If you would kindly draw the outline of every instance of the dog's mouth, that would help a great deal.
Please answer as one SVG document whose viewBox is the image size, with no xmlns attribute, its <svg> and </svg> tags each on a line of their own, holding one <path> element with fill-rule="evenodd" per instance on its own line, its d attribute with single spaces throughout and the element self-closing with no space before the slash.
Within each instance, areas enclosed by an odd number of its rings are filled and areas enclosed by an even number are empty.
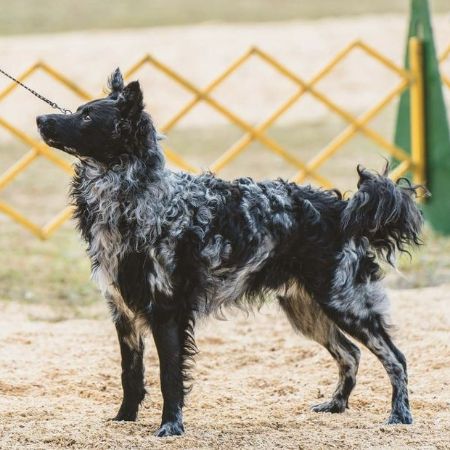
<svg viewBox="0 0 450 450">
<path fill-rule="evenodd" d="M 74 156 L 78 156 L 76 149 L 67 146 L 63 146 L 62 150 L 67 153 Z"/>
<path fill-rule="evenodd" d="M 59 142 L 54 139 L 50 138 L 46 138 L 45 136 L 42 136 L 44 140 L 49 146 L 56 147 L 62 145 Z"/>
<path fill-rule="evenodd" d="M 43 127 L 39 125 L 38 128 L 39 133 L 43 141 L 48 145 L 53 147 L 57 147 L 61 145 L 61 143 L 52 137 L 49 136 L 45 133 L 49 131 L 44 129 Z"/>
<path fill-rule="evenodd" d="M 64 145 L 56 139 L 45 136 L 41 131 L 41 135 L 45 143 L 51 147 L 54 148 L 65 151 Z"/>
<path fill-rule="evenodd" d="M 63 151 L 68 154 L 75 156 L 77 156 L 77 152 L 75 148 L 67 146 L 63 144 L 57 140 L 53 138 L 47 137 L 41 132 L 41 136 L 46 144 L 53 148 Z"/>
</svg>

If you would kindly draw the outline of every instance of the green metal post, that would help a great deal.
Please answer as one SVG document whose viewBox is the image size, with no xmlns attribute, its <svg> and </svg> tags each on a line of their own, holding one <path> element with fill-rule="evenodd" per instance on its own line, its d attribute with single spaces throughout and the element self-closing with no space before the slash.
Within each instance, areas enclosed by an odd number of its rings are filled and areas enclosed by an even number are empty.
<svg viewBox="0 0 450 450">
<path fill-rule="evenodd" d="M 411 0 L 411 8 L 408 38 L 415 37 L 419 38 L 423 44 L 423 70 L 424 92 L 425 128 L 426 167 L 427 186 L 433 196 L 423 204 L 424 213 L 427 220 L 435 230 L 445 234 L 450 234 L 450 137 L 447 113 L 442 90 L 442 83 L 439 71 L 439 65 L 434 43 L 431 22 L 428 0 Z M 395 143 L 400 147 L 411 153 L 410 92 L 409 88 L 401 97 L 398 111 L 395 138 Z M 407 44 L 406 48 L 405 67 L 409 69 L 409 50 Z"/>
</svg>

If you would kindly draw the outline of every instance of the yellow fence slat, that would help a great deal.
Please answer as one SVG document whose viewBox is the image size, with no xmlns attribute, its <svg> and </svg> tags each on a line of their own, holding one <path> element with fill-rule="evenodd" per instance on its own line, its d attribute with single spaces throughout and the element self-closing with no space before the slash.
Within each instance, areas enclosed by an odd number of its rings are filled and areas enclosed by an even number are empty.
<svg viewBox="0 0 450 450">
<path fill-rule="evenodd" d="M 88 101 L 93 98 L 90 94 L 60 72 L 48 65 L 44 62 L 40 62 L 40 66 L 42 70 L 65 86 L 79 97 L 84 100 Z"/>
<path fill-rule="evenodd" d="M 411 132 L 411 151 L 413 163 L 413 181 L 418 184 L 425 185 L 425 161 L 426 157 L 425 142 L 424 91 L 424 86 L 422 60 L 422 43 L 418 38 L 414 37 L 409 40 L 409 50 L 410 66 L 413 77 L 410 93 L 411 105 L 410 110 Z"/>
<path fill-rule="evenodd" d="M 39 226 L 35 224 L 20 213 L 15 209 L 6 203 L 0 200 L 0 211 L 9 216 L 15 221 L 33 233 L 37 237 L 44 240 L 44 236 L 42 230 Z"/>
<path fill-rule="evenodd" d="M 170 148 L 166 146 L 164 152 L 165 152 L 165 156 L 174 164 L 180 168 L 189 172 L 196 173 L 200 172 L 200 170 L 194 166 L 187 162 L 180 156 Z"/>
<path fill-rule="evenodd" d="M 450 55 L 450 44 L 442 54 L 439 59 L 440 63 L 442 63 L 448 59 Z M 450 88 L 450 77 L 443 73 L 441 74 L 441 78 L 445 85 L 449 88 Z"/>
<path fill-rule="evenodd" d="M 389 173 L 389 177 L 393 180 L 395 181 L 404 176 L 410 169 L 412 165 L 411 161 L 407 160 L 402 162 Z"/>
<path fill-rule="evenodd" d="M 357 41 L 356 45 L 361 49 L 384 65 L 391 70 L 397 73 L 401 77 L 408 79 L 411 77 L 409 72 L 396 64 L 391 60 L 376 50 L 376 49 L 361 41 Z"/>
<path fill-rule="evenodd" d="M 148 61 L 148 56 L 146 55 L 141 58 L 141 59 L 137 61 L 134 65 L 124 72 L 124 79 L 128 79 L 144 66 Z"/>
<path fill-rule="evenodd" d="M 36 149 L 32 149 L 28 152 L 11 166 L 1 175 L 0 180 L 0 190 L 7 186 L 13 179 L 27 168 L 37 157 L 39 153 Z"/>
<path fill-rule="evenodd" d="M 439 59 L 440 62 L 442 62 L 446 60 L 450 55 L 450 44 L 446 49 L 441 55 Z"/>
<path fill-rule="evenodd" d="M 9 123 L 4 118 L 0 117 L 0 125 L 7 130 L 12 134 L 17 137 L 20 141 L 31 147 L 36 149 L 40 153 L 52 162 L 57 165 L 70 174 L 72 173 L 72 168 L 70 164 L 60 157 L 52 150 L 42 142 L 37 141 L 21 130 Z"/>
<path fill-rule="evenodd" d="M 41 231 L 44 237 L 47 238 L 68 220 L 72 217 L 73 213 L 73 207 L 67 207 L 53 218 L 43 227 L 42 227 Z"/>
</svg>

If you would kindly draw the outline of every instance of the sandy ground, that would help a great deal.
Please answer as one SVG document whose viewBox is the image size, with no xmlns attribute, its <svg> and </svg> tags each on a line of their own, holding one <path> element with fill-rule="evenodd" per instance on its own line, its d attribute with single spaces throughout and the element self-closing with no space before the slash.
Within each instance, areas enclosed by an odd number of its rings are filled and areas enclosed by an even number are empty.
<svg viewBox="0 0 450 450">
<path fill-rule="evenodd" d="M 275 57 L 293 71 L 307 80 L 328 62 L 335 54 L 353 40 L 361 39 L 402 66 L 408 18 L 398 15 L 343 18 L 329 18 L 316 21 L 299 21 L 257 24 L 213 24 L 118 31 L 80 32 L 46 35 L 0 38 L 0 59 L 2 68 L 14 74 L 19 74 L 38 60 L 43 60 L 70 78 L 93 95 L 98 96 L 104 87 L 107 77 L 116 66 L 127 69 L 149 52 L 199 87 L 205 86 L 251 46 L 256 45 Z M 214 97 L 243 118 L 253 123 L 263 120 L 296 90 L 296 86 L 264 63 L 255 59 L 241 68 L 214 92 Z M 339 104 L 356 114 L 367 110 L 400 81 L 398 77 L 379 63 L 355 50 L 350 57 L 317 86 Z M 148 108 L 160 127 L 193 96 L 148 66 L 136 74 L 144 86 Z M 0 103 L 0 116 L 34 134 L 34 116 L 49 111 L 49 107 L 22 90 L 17 90 L 13 95 Z M 31 86 L 67 108 L 74 109 L 81 101 L 43 74 L 36 74 L 27 81 Z M 306 96 L 299 104 L 281 119 L 280 123 L 320 120 L 330 114 L 320 103 Z M 178 126 L 200 126 L 226 123 L 222 116 L 205 106 L 196 107 Z M 438 52 L 442 53 L 449 44 L 449 15 L 436 15 L 433 19 Z M 8 80 L 0 76 L 0 90 L 8 85 Z M 0 140 L 10 139 L 8 134 L 0 128 Z M 450 74 L 450 58 L 443 69 Z"/>
<path fill-rule="evenodd" d="M 213 320 L 200 327 L 197 334 L 200 351 L 195 371 L 196 382 L 185 412 L 186 436 L 161 441 L 151 435 L 158 425 L 161 403 L 154 346 L 148 344 L 147 367 L 148 396 L 143 405 L 138 423 L 113 423 L 107 420 L 114 415 L 121 399 L 119 356 L 114 330 L 102 304 L 98 306 L 105 318 L 97 320 L 71 320 L 53 323 L 50 309 L 9 303 L 0 303 L 0 449 L 43 449 L 66 448 L 131 449 L 174 448 L 193 449 L 282 448 L 297 449 L 346 448 L 445 449 L 450 441 L 450 316 L 450 285 L 420 290 L 391 291 L 394 321 L 398 326 L 395 338 L 409 360 L 411 400 L 415 423 L 411 426 L 388 426 L 383 424 L 389 412 L 390 387 L 385 372 L 372 355 L 364 350 L 357 386 L 351 399 L 351 409 L 342 415 L 318 414 L 309 411 L 309 406 L 322 401 L 332 393 L 337 375 L 333 361 L 321 347 L 294 334 L 281 312 L 273 306 L 263 308 L 260 314 L 248 317 L 233 312 L 225 322 Z"/>
</svg>

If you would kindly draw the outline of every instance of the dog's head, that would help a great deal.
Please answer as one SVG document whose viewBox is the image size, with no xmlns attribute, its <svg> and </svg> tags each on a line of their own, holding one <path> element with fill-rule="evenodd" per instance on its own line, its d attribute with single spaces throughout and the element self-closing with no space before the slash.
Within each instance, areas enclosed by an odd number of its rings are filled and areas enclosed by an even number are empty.
<svg viewBox="0 0 450 450">
<path fill-rule="evenodd" d="M 106 98 L 91 101 L 81 106 L 72 114 L 50 114 L 37 117 L 37 126 L 42 137 L 47 144 L 68 153 L 81 158 L 86 157 L 92 158 L 99 162 L 113 164 L 128 155 L 141 156 L 156 141 L 156 134 L 150 117 L 144 110 L 143 95 L 138 81 L 134 81 L 125 86 L 120 70 L 116 69 L 107 82 L 111 92 Z"/>
</svg>

